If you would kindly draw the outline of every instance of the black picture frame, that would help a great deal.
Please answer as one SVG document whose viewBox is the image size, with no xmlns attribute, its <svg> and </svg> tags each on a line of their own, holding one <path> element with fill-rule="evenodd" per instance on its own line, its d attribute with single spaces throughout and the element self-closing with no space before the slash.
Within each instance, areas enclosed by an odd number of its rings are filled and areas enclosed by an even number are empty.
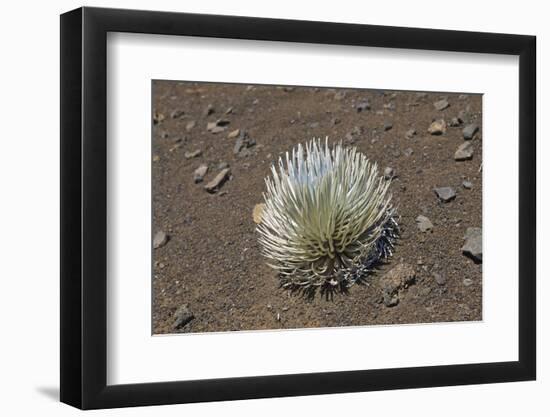
<svg viewBox="0 0 550 417">
<path fill-rule="evenodd" d="M 61 337 L 61 401 L 82 409 L 87 409 L 291 396 L 533 380 L 536 376 L 536 46 L 536 38 L 531 36 L 394 27 L 195 14 L 92 8 L 84 7 L 61 15 Z M 108 32 L 120 32 L 328 44 L 515 55 L 519 56 L 519 338 L 519 361 L 387 369 L 248 377 L 107 386 L 107 308 L 107 179 L 106 42 Z"/>
</svg>

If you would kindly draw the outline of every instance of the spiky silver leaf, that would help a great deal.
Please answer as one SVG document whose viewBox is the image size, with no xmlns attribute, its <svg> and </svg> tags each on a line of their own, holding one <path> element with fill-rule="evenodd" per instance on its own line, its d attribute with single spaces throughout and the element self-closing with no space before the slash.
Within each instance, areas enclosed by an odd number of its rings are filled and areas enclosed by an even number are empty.
<svg viewBox="0 0 550 417">
<path fill-rule="evenodd" d="M 371 162 L 354 147 L 346 148 L 339 144 L 329 149 L 328 138 L 323 145 L 319 139 L 313 139 L 304 146 L 300 144 L 278 161 L 278 166 L 272 166 L 271 175 L 265 179 L 267 190 L 264 194 L 265 206 L 260 223 L 257 228 L 263 255 L 268 259 L 269 265 L 279 271 L 282 286 L 309 288 L 323 285 L 348 287 L 365 276 L 377 261 L 390 255 L 397 232 L 397 225 L 393 218 L 394 213 L 388 188 L 390 183 L 379 176 L 377 165 Z"/>
</svg>

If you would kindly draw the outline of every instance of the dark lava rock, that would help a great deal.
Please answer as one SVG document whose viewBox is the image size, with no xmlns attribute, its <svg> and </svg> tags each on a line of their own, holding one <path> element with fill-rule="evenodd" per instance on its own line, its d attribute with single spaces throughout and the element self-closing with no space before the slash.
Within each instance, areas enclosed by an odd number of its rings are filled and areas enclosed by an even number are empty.
<svg viewBox="0 0 550 417">
<path fill-rule="evenodd" d="M 450 187 L 439 187 L 434 189 L 434 191 L 439 199 L 443 202 L 448 202 L 452 200 L 456 197 L 456 193 L 454 189 Z"/>
</svg>

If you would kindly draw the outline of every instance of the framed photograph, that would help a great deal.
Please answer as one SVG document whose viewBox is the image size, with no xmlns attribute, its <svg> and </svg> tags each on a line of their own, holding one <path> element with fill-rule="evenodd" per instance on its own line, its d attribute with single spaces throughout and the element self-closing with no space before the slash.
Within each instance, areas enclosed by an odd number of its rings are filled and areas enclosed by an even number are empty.
<svg viewBox="0 0 550 417">
<path fill-rule="evenodd" d="M 536 375 L 535 37 L 530 36 L 242 17 L 92 8 L 81 8 L 61 15 L 61 402 L 88 409 L 534 380 Z"/>
</svg>

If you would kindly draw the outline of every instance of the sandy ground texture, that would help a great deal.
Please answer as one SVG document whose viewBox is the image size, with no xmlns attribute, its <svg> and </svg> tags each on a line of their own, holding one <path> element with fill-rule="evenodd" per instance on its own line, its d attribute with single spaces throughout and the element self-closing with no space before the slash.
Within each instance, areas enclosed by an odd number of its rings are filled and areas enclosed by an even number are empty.
<svg viewBox="0 0 550 417">
<path fill-rule="evenodd" d="M 482 320 L 482 267 L 479 229 L 482 225 L 482 166 L 481 95 L 221 84 L 168 81 L 153 81 L 152 179 L 153 217 L 153 333 L 199 332 Z M 368 285 L 355 285 L 345 294 L 309 299 L 280 288 L 277 274 L 269 268 L 261 255 L 252 215 L 253 207 L 262 201 L 264 182 L 272 163 L 295 145 L 313 138 L 327 136 L 332 143 L 342 140 L 344 144 L 356 147 L 379 165 L 381 175 L 387 174 L 394 203 L 397 207 L 401 232 L 394 254 L 370 277 Z M 209 192 L 204 188 L 217 178 L 227 179 Z M 433 189 L 450 186 L 439 197 Z M 472 239 L 468 244 L 464 253 L 465 237 Z"/>
</svg>

